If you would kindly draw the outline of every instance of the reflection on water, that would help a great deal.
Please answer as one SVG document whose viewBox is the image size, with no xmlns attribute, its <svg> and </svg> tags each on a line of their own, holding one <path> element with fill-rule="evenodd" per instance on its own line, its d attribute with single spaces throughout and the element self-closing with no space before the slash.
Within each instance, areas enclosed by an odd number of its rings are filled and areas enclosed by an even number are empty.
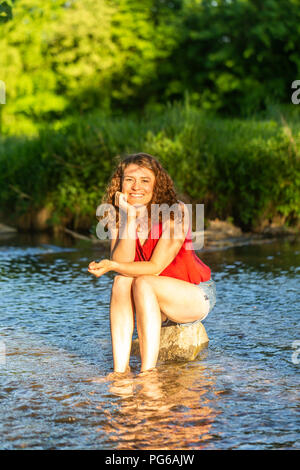
<svg viewBox="0 0 300 470">
<path fill-rule="evenodd" d="M 299 448 L 299 442 L 296 414 L 299 403 L 299 364 L 292 361 L 293 342 L 299 339 L 299 276 L 300 244 L 283 241 L 252 247 L 242 247 L 214 253 L 203 253 L 201 257 L 212 269 L 218 292 L 218 304 L 204 322 L 210 341 L 209 346 L 195 361 L 187 363 L 159 364 L 156 372 L 139 375 L 139 360 L 133 356 L 131 362 L 132 372 L 126 376 L 116 377 L 107 375 L 113 371 L 108 314 L 112 273 L 97 279 L 86 273 L 89 261 L 107 256 L 102 249 L 81 244 L 72 246 L 69 242 L 18 236 L 0 241 L 0 343 L 6 348 L 0 359 L 0 448 L 69 449 L 256 449 Z"/>
<path fill-rule="evenodd" d="M 211 425 L 217 413 L 210 405 L 209 390 L 217 399 L 217 392 L 213 390 L 213 378 L 206 375 L 205 370 L 201 370 L 201 366 L 190 368 L 182 368 L 173 365 L 162 369 L 160 372 L 152 372 L 148 375 L 115 380 L 110 388 L 110 392 L 122 396 L 127 393 L 117 413 L 108 414 L 108 420 L 105 426 L 106 431 L 111 434 L 110 440 L 115 443 L 115 449 L 200 449 L 204 447 L 204 443 L 211 438 L 210 431 Z M 126 448 L 123 443 L 127 443 Z"/>
</svg>

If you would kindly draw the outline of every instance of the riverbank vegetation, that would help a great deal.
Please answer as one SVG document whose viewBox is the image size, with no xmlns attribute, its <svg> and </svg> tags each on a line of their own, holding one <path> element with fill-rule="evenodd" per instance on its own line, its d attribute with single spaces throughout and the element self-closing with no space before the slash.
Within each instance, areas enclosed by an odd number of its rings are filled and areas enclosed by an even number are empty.
<svg viewBox="0 0 300 470">
<path fill-rule="evenodd" d="M 92 113 L 59 130 L 45 129 L 35 137 L 6 138 L 0 145 L 0 161 L 1 165 L 0 184 L 1 207 L 16 220 L 25 220 L 20 216 L 27 214 L 27 229 L 34 223 L 29 218 L 44 207 L 50 225 L 63 225 L 76 229 L 87 229 L 95 222 L 95 211 L 116 162 L 116 156 L 134 152 L 143 151 L 157 156 L 174 179 L 177 189 L 186 202 L 205 203 L 205 218 L 218 217 L 222 219 L 230 218 L 237 225 L 248 230 L 259 226 L 262 221 L 280 217 L 283 223 L 294 225 L 299 220 L 300 196 L 300 119 L 290 126 L 282 113 L 274 111 L 274 117 L 249 119 L 218 118 L 193 106 L 187 103 L 168 106 L 161 113 L 150 113 L 142 118 L 134 115 L 114 117 L 99 113 Z"/>
<path fill-rule="evenodd" d="M 245 230 L 254 230 L 275 219 L 292 227 L 299 223 L 300 199 L 299 141 L 300 137 L 300 106 L 291 103 L 292 84 L 300 75 L 299 40 L 300 0 L 268 0 L 261 2 L 254 0 L 109 0 L 53 0 L 49 2 L 38 0 L 0 1 L 0 80 L 6 85 L 6 105 L 0 105 L 0 210 L 2 219 L 25 230 L 66 226 L 76 230 L 89 230 L 95 222 L 95 212 L 118 156 L 143 151 L 157 156 L 173 177 L 180 195 L 188 202 L 205 203 L 205 218 L 229 219 Z"/>
</svg>

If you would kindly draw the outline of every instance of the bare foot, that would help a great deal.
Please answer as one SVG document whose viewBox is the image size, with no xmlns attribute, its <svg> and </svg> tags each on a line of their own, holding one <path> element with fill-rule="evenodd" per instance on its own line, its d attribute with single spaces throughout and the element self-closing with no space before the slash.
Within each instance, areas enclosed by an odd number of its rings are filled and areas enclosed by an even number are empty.
<svg viewBox="0 0 300 470">
<path fill-rule="evenodd" d="M 163 397 L 162 385 L 159 379 L 157 368 L 153 368 L 142 372 L 136 377 L 137 383 L 141 388 L 140 392 L 149 398 L 153 400 L 161 400 Z"/>
<path fill-rule="evenodd" d="M 113 380 L 121 378 L 131 377 L 132 375 L 130 366 L 128 366 L 124 372 L 115 371 L 108 374 L 106 378 L 109 380 Z"/>
<path fill-rule="evenodd" d="M 133 395 L 133 375 L 131 372 L 130 367 L 128 367 L 125 372 L 116 372 L 110 373 L 107 377 L 108 380 L 112 382 L 112 383 L 109 389 L 112 394 L 124 397 L 128 397 Z"/>
<path fill-rule="evenodd" d="M 114 380 L 109 388 L 110 393 L 114 395 L 116 395 L 124 397 L 128 397 L 133 395 L 134 388 L 133 383 L 133 379 L 127 378 L 119 378 L 121 379 L 116 379 Z"/>
<path fill-rule="evenodd" d="M 125 378 L 128 376 L 132 376 L 130 367 L 128 366 L 125 372 L 115 372 L 115 371 L 110 373 L 106 376 L 98 377 L 93 377 L 85 380 L 88 382 L 97 383 L 103 383 L 108 381 L 112 381 L 118 379 Z"/>
<path fill-rule="evenodd" d="M 145 370 L 146 371 L 141 371 L 138 375 L 138 377 L 142 377 L 150 375 L 157 372 L 157 368 L 155 367 L 153 367 L 153 368 Z"/>
</svg>

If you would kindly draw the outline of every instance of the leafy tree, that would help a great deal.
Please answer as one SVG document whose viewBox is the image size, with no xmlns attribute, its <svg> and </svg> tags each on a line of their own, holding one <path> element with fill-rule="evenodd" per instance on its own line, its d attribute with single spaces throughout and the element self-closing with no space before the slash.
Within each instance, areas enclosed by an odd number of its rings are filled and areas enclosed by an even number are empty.
<svg viewBox="0 0 300 470">
<path fill-rule="evenodd" d="M 190 90 L 192 100 L 202 107 L 216 109 L 232 114 L 250 113 L 266 107 L 271 102 L 290 102 L 290 85 L 300 74 L 299 40 L 300 6 L 299 0 L 266 0 L 262 2 L 258 0 L 186 0 L 183 10 L 179 45 L 170 59 L 177 71 L 178 94 L 182 96 L 186 89 Z M 172 79 L 168 86 L 172 86 Z"/>
<path fill-rule="evenodd" d="M 232 115 L 243 115 L 267 108 L 270 103 L 290 103 L 291 83 L 300 76 L 299 42 L 300 38 L 300 0 L 205 0 L 71 0 L 20 0 L 12 5 L 15 16 L 11 17 L 11 1 L 0 2 L 1 33 L 0 40 L 0 79 L 6 83 L 7 103 L 3 109 L 3 127 L 6 134 L 34 133 L 49 122 L 56 122 L 59 127 L 77 115 L 97 109 L 119 113 L 137 112 L 181 99 L 188 93 L 191 103 L 205 109 L 211 109 Z"/>
<path fill-rule="evenodd" d="M 106 88 L 107 74 L 111 61 L 113 45 L 109 39 L 111 7 L 107 6 L 103 0 L 98 0 L 96 9 L 93 0 L 79 0 L 75 1 L 55 0 L 48 2 L 37 0 L 21 0 L 15 4 L 13 20 L 2 26 L 4 34 L 0 39 L 1 79 L 6 82 L 7 102 L 4 111 L 5 120 L 11 132 L 19 133 L 18 126 L 21 122 L 20 131 L 27 133 L 34 132 L 37 127 L 46 122 L 62 118 L 73 112 L 74 108 L 80 111 L 90 106 L 98 107 L 108 96 Z M 96 87 L 99 93 L 91 106 L 84 91 Z M 81 94 L 81 101 L 76 99 Z"/>
<path fill-rule="evenodd" d="M 0 1 L 0 24 L 3 23 L 5 23 L 11 19 L 12 19 L 12 2 L 11 0 L 7 0 L 5 1 Z"/>
<path fill-rule="evenodd" d="M 141 2 L 137 0 L 119 0 L 114 3 L 118 6 L 112 20 L 111 38 L 117 49 L 118 53 L 117 57 L 118 65 L 113 71 L 111 79 L 112 97 L 112 107 L 141 110 L 149 102 L 160 101 L 163 96 L 167 83 L 160 78 L 167 74 L 176 75 L 170 56 L 176 48 L 180 39 L 178 35 L 182 19 L 181 12 L 183 0 L 145 0 Z"/>
</svg>

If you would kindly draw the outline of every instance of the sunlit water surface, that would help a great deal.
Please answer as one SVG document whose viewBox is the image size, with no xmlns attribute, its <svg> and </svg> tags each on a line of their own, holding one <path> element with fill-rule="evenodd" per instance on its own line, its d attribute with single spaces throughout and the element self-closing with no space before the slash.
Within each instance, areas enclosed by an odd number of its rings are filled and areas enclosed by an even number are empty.
<svg viewBox="0 0 300 470">
<path fill-rule="evenodd" d="M 92 260 L 107 257 L 107 253 L 99 248 L 39 238 L 17 236 L 9 239 L 0 239 L 0 301 L 0 449 L 7 449 L 207 449 L 294 449 L 300 447 L 297 414 L 300 364 L 299 299 L 300 243 L 285 241 L 198 254 L 212 269 L 218 295 L 217 305 L 204 322 L 210 340 L 209 345 L 194 362 L 159 364 L 157 374 L 147 378 L 139 378 L 139 358 L 131 357 L 132 377 L 111 382 L 104 377 L 113 370 L 109 328 L 109 308 L 112 273 L 96 279 L 87 272 L 87 265 Z M 90 381 L 93 377 L 99 378 L 98 382 Z"/>
</svg>

